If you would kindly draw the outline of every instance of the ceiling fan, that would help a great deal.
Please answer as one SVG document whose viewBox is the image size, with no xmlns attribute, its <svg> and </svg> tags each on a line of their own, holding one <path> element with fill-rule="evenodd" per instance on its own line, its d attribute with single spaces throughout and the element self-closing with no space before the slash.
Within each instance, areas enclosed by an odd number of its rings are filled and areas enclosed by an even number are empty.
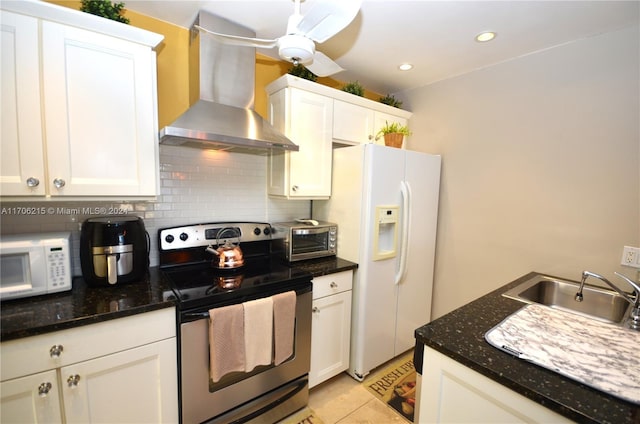
<svg viewBox="0 0 640 424">
<path fill-rule="evenodd" d="M 296 65 L 301 64 L 318 76 L 328 76 L 344 70 L 324 53 L 315 50 L 315 43 L 322 43 L 332 37 L 346 27 L 356 16 L 363 0 L 323 0 L 316 3 L 304 16 L 300 12 L 300 0 L 295 0 L 294 14 L 289 17 L 286 34 L 273 40 L 253 38 L 217 33 L 196 25 L 195 27 L 225 44 L 261 48 L 278 48 L 279 56 L 284 60 L 289 61 Z"/>
</svg>

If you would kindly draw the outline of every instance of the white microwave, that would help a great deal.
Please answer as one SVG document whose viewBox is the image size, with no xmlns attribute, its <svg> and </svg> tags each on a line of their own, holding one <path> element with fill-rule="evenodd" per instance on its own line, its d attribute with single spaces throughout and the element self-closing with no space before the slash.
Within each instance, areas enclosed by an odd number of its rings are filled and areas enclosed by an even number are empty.
<svg viewBox="0 0 640 424">
<path fill-rule="evenodd" d="M 70 232 L 65 232 L 51 233 L 14 235 L 3 235 L 0 239 L 0 300 L 7 300 L 64 291 L 71 289 L 70 245 Z"/>
</svg>

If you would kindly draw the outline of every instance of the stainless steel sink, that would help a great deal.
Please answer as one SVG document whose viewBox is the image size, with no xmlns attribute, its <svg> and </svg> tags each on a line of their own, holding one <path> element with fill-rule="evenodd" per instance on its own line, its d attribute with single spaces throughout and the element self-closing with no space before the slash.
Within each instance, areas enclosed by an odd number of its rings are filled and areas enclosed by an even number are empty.
<svg viewBox="0 0 640 424">
<path fill-rule="evenodd" d="M 503 296 L 527 303 L 536 303 L 578 314 L 605 322 L 621 325 L 629 313 L 631 306 L 622 296 L 611 290 L 591 285 L 585 284 L 583 292 L 584 297 L 582 302 L 575 301 L 575 296 L 579 287 L 579 283 L 538 274 L 532 278 L 505 292 Z"/>
</svg>

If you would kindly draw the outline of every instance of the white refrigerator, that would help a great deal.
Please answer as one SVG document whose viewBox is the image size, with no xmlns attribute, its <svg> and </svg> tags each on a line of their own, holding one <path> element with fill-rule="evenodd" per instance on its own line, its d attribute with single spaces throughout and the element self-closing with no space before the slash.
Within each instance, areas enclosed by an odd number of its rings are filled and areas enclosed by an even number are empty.
<svg viewBox="0 0 640 424">
<path fill-rule="evenodd" d="M 430 321 L 441 160 L 440 156 L 371 144 L 334 149 L 333 160 L 332 193 L 330 200 L 313 202 L 314 218 L 338 223 L 338 257 L 358 263 L 354 278 L 351 335 L 351 348 L 349 374 L 360 381 L 376 367 L 413 347 L 415 343 L 414 330 Z"/>
</svg>

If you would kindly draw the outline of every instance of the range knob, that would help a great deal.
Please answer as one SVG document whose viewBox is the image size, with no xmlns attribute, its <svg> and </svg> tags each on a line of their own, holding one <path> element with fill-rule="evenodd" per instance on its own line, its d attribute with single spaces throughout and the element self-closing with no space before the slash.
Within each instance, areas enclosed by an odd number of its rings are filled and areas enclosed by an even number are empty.
<svg viewBox="0 0 640 424">
<path fill-rule="evenodd" d="M 269 227 L 265 227 L 263 231 L 265 235 L 267 235 L 271 234 L 271 228 Z"/>
<path fill-rule="evenodd" d="M 185 241 L 189 238 L 188 234 L 183 232 L 184 233 L 181 233 L 179 237 L 181 239 L 179 240 Z"/>
<path fill-rule="evenodd" d="M 165 237 L 165 241 L 168 243 L 172 243 L 174 240 L 174 236 L 170 234 Z"/>
<path fill-rule="evenodd" d="M 262 233 L 261 232 L 260 228 L 256 227 L 253 231 L 254 235 L 258 236 Z"/>
</svg>

